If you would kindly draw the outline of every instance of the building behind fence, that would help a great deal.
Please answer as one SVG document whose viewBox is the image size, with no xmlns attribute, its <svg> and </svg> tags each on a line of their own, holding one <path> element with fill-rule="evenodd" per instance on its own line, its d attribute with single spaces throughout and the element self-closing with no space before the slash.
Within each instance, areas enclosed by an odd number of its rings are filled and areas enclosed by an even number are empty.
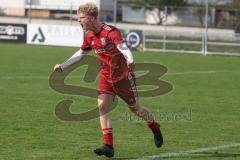
<svg viewBox="0 0 240 160">
<path fill-rule="evenodd" d="M 47 20 L 49 19 L 69 21 L 67 24 L 76 24 L 74 22 L 76 18 L 76 11 L 79 5 L 88 2 L 94 2 L 100 7 L 100 20 L 108 23 L 112 23 L 121 27 L 124 29 L 133 29 L 142 30 L 142 45 L 143 50 L 170 52 L 192 53 L 209 54 L 217 54 L 240 55 L 240 10 L 228 6 L 230 1 L 221 0 L 217 1 L 217 5 L 211 5 L 207 0 L 203 1 L 196 1 L 199 5 L 190 5 L 183 7 L 163 7 L 161 11 L 161 16 L 156 15 L 156 11 L 148 11 L 143 8 L 134 8 L 134 5 L 128 3 L 128 1 L 122 0 L 8 0 L 10 1 L 0 0 L 0 17 L 18 17 L 28 19 L 28 23 L 34 23 L 30 20 L 35 19 Z M 190 0 L 193 4 L 194 0 Z"/>
</svg>

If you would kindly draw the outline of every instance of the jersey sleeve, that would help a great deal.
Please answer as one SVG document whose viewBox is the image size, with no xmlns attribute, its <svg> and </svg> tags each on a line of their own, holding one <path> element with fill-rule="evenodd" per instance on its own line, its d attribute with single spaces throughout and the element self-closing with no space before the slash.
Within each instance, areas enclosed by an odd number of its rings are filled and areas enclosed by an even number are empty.
<svg viewBox="0 0 240 160">
<path fill-rule="evenodd" d="M 91 40 L 89 36 L 88 37 L 88 33 L 84 38 L 84 40 L 82 46 L 79 48 L 83 51 L 91 51 L 92 49 L 91 44 Z"/>
<path fill-rule="evenodd" d="M 109 32 L 108 36 L 109 38 L 116 46 L 121 43 L 124 42 L 123 36 L 122 36 L 121 32 L 117 29 L 113 29 L 113 30 Z"/>
</svg>

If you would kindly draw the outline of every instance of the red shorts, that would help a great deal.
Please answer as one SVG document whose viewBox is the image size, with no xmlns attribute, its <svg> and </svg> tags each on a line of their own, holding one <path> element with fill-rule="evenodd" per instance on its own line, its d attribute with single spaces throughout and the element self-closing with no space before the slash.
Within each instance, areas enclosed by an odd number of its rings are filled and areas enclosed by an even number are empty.
<svg viewBox="0 0 240 160">
<path fill-rule="evenodd" d="M 108 94 L 117 95 L 126 102 L 129 106 L 133 106 L 136 104 L 138 97 L 136 85 L 135 81 L 135 77 L 133 73 L 129 73 L 128 76 L 127 76 L 121 80 L 120 80 L 116 82 L 111 82 L 105 79 L 104 76 L 100 75 L 98 90 L 98 94 Z"/>
</svg>

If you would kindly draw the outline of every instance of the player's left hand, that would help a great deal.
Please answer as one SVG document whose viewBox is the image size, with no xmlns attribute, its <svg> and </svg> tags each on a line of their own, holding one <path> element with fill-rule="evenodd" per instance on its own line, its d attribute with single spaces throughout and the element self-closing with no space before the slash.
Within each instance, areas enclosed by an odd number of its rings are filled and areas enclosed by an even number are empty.
<svg viewBox="0 0 240 160">
<path fill-rule="evenodd" d="M 53 70 L 57 72 L 63 72 L 63 71 L 60 64 L 57 64 L 55 65 Z"/>
<path fill-rule="evenodd" d="M 133 61 L 132 63 L 128 63 L 128 68 L 130 68 L 132 70 L 136 69 L 135 68 L 135 63 Z"/>
</svg>

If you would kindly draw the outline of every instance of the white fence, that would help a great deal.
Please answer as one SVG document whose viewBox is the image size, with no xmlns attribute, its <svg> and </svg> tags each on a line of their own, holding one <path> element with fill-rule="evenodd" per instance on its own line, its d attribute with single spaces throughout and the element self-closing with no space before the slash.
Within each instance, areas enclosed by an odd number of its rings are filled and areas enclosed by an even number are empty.
<svg viewBox="0 0 240 160">
<path fill-rule="evenodd" d="M 193 53 L 207 55 L 211 54 L 228 55 L 235 55 L 240 56 L 240 38 L 237 32 L 237 28 L 231 30 L 227 32 L 221 32 L 221 29 L 211 29 L 211 33 L 209 27 L 211 21 L 209 11 L 209 5 L 208 0 L 206 1 L 204 13 L 202 8 L 201 10 L 202 14 L 198 16 L 202 21 L 202 27 L 198 28 L 199 32 L 194 32 L 196 29 L 189 27 L 187 31 L 183 32 L 175 29 L 175 31 L 169 31 L 169 27 L 171 30 L 171 26 L 167 26 L 167 14 L 169 8 L 165 7 L 165 16 L 163 19 L 163 24 L 164 28 L 162 32 L 156 32 L 152 33 L 146 32 L 143 33 L 143 50 L 147 51 L 168 52 L 189 53 Z M 215 18 L 216 16 L 214 11 L 214 18 L 213 23 L 215 23 Z M 239 28 L 239 25 L 235 26 Z M 227 21 L 224 23 L 228 23 Z M 235 24 L 237 23 L 232 23 Z"/>
<path fill-rule="evenodd" d="M 5 23 L 30 23 L 47 24 L 51 23 L 58 24 L 75 24 L 73 17 L 75 8 L 81 4 L 91 1 L 97 2 L 100 9 L 100 20 L 114 23 L 111 23 L 121 29 L 134 30 L 143 30 L 143 50 L 147 51 L 168 52 L 190 53 L 207 55 L 209 54 L 232 55 L 240 55 L 240 16 L 235 16 L 240 14 L 239 10 L 228 8 L 225 11 L 221 5 L 220 9 L 209 5 L 208 0 L 202 1 L 200 6 L 175 7 L 168 7 L 162 8 L 162 23 L 158 25 L 134 24 L 126 23 L 120 23 L 125 20 L 124 17 L 129 15 L 122 13 L 122 8 L 130 5 L 117 3 L 118 0 L 37 0 L 0 0 L 1 5 L 0 8 L 0 15 L 4 15 L 8 12 L 13 11 L 17 13 L 21 13 L 25 17 L 20 18 L 20 22 L 12 17 L 0 18 L 0 22 Z M 31 9 L 41 10 L 52 10 L 49 13 L 49 17 L 44 19 L 31 19 Z M 38 38 L 33 42 L 36 43 L 41 43 L 41 34 L 39 30 L 36 30 L 34 35 L 38 34 Z M 46 44 L 51 44 L 46 40 L 53 41 L 50 37 L 55 37 L 49 33 L 46 33 L 50 36 L 45 40 Z M 65 19 L 69 18 L 69 21 L 63 20 L 55 20 L 59 17 L 64 17 Z M 39 27 L 43 31 L 45 27 L 43 25 Z M 10 10 L 6 9 L 9 6 L 14 7 Z M 18 10 L 15 8 L 21 8 L 24 10 Z M 50 20 L 50 18 L 56 18 L 54 20 Z M 29 38 L 27 43 L 34 43 L 29 41 Z M 62 9 L 67 11 L 63 13 Z M 137 17 L 144 18 L 143 16 L 139 16 Z M 120 8 L 116 6 L 120 4 Z M 70 42 L 76 46 L 74 42 Z M 108 21 L 110 15 L 110 21 Z M 13 18 L 13 21 L 9 20 Z"/>
<path fill-rule="evenodd" d="M 207 31 L 203 28 L 195 32 L 191 32 L 195 29 L 189 27 L 189 32 L 181 32 L 181 30 L 177 29 L 170 31 L 166 28 L 166 30 L 162 32 L 160 31 L 143 31 L 143 51 L 169 52 L 184 53 L 188 53 L 208 55 L 214 54 L 225 55 L 235 55 L 240 56 L 240 38 L 235 34 L 233 30 L 223 30 L 219 29 L 218 31 L 213 30 Z"/>
</svg>

